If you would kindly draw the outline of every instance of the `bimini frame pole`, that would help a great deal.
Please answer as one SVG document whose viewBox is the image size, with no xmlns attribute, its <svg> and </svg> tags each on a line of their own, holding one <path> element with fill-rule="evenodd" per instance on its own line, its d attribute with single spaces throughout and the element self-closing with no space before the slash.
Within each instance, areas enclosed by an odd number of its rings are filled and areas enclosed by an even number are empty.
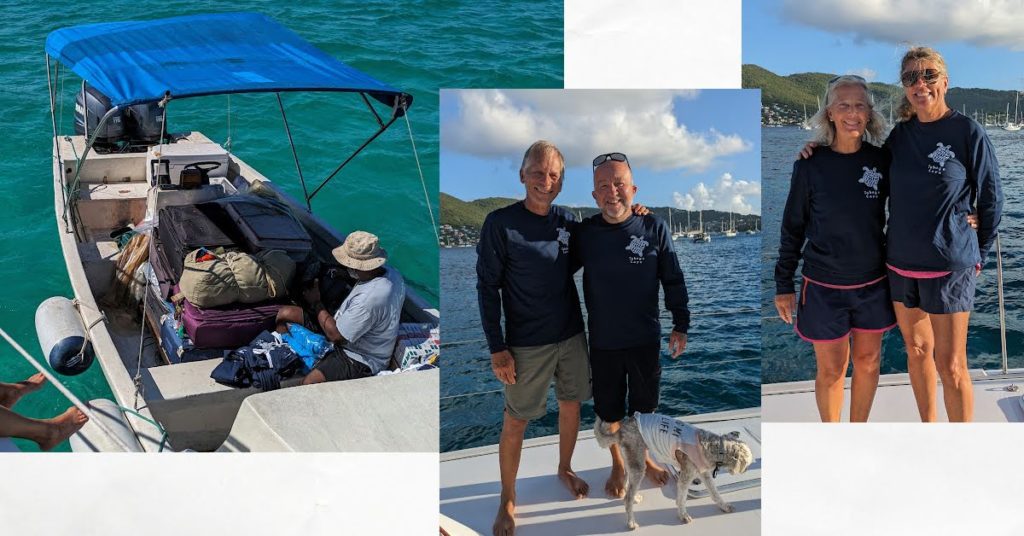
<svg viewBox="0 0 1024 536">
<path fill-rule="evenodd" d="M 379 117 L 368 101 L 366 101 L 371 110 L 377 118 L 381 127 L 347 158 L 326 178 L 307 197 L 307 205 L 311 201 L 314 196 L 344 167 L 358 154 L 396 121 L 398 117 L 404 113 L 405 102 L 405 98 L 399 98 L 393 110 L 391 118 L 385 123 L 380 123 Z"/>
<path fill-rule="evenodd" d="M 49 54 L 44 54 L 45 58 L 49 96 L 50 109 L 52 129 L 52 138 L 56 153 L 57 167 L 59 175 L 62 203 L 65 208 L 62 218 L 65 225 L 65 232 L 69 231 L 68 221 L 66 216 L 67 198 L 66 184 L 63 163 L 58 136 L 55 107 L 56 109 L 56 83 L 58 76 L 60 65 L 59 61 L 54 63 L 53 81 L 51 83 L 50 62 Z"/>
<path fill-rule="evenodd" d="M 287 135 L 300 182 L 302 186 L 307 206 L 307 211 L 311 212 L 311 197 L 308 192 L 297 153 L 290 130 L 280 94 L 279 92 L 274 94 L 276 95 L 284 124 L 285 130 Z"/>
</svg>

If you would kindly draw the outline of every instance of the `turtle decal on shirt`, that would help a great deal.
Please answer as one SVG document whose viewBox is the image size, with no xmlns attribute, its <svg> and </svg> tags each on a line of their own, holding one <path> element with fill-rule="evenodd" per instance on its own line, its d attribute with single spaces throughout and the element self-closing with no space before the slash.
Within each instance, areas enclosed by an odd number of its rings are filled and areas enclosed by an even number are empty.
<svg viewBox="0 0 1024 536">
<path fill-rule="evenodd" d="M 929 172 L 938 174 L 942 173 L 948 160 L 955 158 L 955 153 L 951 149 L 951 145 L 945 145 L 940 142 L 936 144 L 938 148 L 928 155 L 936 165 L 929 165 L 928 168 Z"/>
<path fill-rule="evenodd" d="M 870 189 L 863 191 L 866 198 L 878 198 L 878 185 L 883 176 L 875 167 L 869 168 L 867 166 L 863 166 L 864 173 L 858 181 L 868 187 Z"/>
<path fill-rule="evenodd" d="M 565 227 L 557 227 L 556 230 L 558 234 L 557 240 L 561 246 L 562 253 L 568 253 L 570 234 Z"/>
<path fill-rule="evenodd" d="M 639 264 L 643 262 L 643 256 L 644 250 L 650 243 L 641 236 L 630 235 L 631 241 L 625 248 L 635 255 L 629 257 L 630 263 Z"/>
</svg>

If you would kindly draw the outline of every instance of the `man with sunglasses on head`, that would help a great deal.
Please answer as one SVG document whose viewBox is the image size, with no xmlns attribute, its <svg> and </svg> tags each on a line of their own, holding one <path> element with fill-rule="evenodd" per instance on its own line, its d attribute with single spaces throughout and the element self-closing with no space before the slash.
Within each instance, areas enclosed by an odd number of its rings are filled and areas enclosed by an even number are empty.
<svg viewBox="0 0 1024 536">
<path fill-rule="evenodd" d="M 672 244 L 670 231 L 664 221 L 651 215 L 638 216 L 630 210 L 636 190 L 627 156 L 621 153 L 606 153 L 593 160 L 594 188 L 592 194 L 601 212 L 582 221 L 573 237 L 572 252 L 575 259 L 584 268 L 583 289 L 587 307 L 591 366 L 595 413 L 609 425 L 609 433 L 617 432 L 622 418 L 635 412 L 652 413 L 657 409 L 660 387 L 661 329 L 658 304 L 659 282 L 664 292 L 666 309 L 672 314 L 673 328 L 668 341 L 671 358 L 677 358 L 685 349 L 689 324 L 688 297 L 683 274 Z M 604 490 L 611 496 L 623 497 L 625 493 L 625 475 L 623 457 L 617 446 L 611 447 L 612 469 Z M 659 486 L 668 482 L 668 473 L 648 457 L 646 471 L 648 477 Z"/>
<path fill-rule="evenodd" d="M 552 204 L 563 185 L 565 164 L 562 154 L 553 143 L 541 140 L 531 145 L 524 155 L 519 174 L 526 191 L 525 200 L 491 212 L 485 220 L 477 249 L 478 298 L 483 327 L 491 354 L 491 366 L 495 375 L 505 386 L 505 412 L 499 447 L 501 487 L 500 504 L 493 528 L 494 535 L 514 534 L 515 484 L 527 422 L 545 415 L 548 390 L 553 378 L 559 410 L 559 451 L 558 476 L 575 498 L 584 498 L 589 492 L 588 484 L 573 472 L 570 464 L 580 423 L 580 403 L 590 398 L 590 374 L 578 292 L 572 278 L 569 253 L 569 240 L 577 223 L 572 213 Z M 501 328 L 502 312 L 505 319 L 505 332 Z"/>
</svg>

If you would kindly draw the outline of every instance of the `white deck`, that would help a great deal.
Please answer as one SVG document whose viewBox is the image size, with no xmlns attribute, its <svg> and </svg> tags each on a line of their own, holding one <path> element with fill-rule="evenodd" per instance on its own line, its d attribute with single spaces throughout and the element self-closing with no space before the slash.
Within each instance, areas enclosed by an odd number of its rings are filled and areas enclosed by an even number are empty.
<svg viewBox="0 0 1024 536">
<path fill-rule="evenodd" d="M 590 498 L 575 501 L 554 474 L 557 461 L 557 435 L 528 440 L 524 445 L 517 483 L 517 535 L 649 534 L 752 535 L 760 534 L 761 512 L 760 483 L 761 464 L 760 425 L 760 408 L 689 417 L 681 419 L 717 433 L 739 430 L 754 454 L 755 461 L 745 474 L 737 476 L 719 473 L 716 483 L 724 498 L 737 509 L 728 515 L 719 510 L 707 496 L 703 485 L 691 486 L 687 507 L 695 522 L 683 526 L 676 517 L 675 480 L 659 490 L 645 480 L 641 490 L 644 499 L 635 509 L 639 529 L 633 532 L 626 529 L 623 500 L 608 498 L 602 490 L 610 467 L 609 452 L 598 447 L 591 431 L 581 432 L 574 454 L 573 467 L 591 486 Z M 489 535 L 497 508 L 500 489 L 496 445 L 441 454 L 440 513 L 475 532 Z M 454 536 L 467 533 L 447 525 L 442 520 L 442 526 Z"/>
<path fill-rule="evenodd" d="M 1024 388 L 1016 391 L 1008 390 L 1014 386 L 1024 386 L 1024 370 L 1017 369 L 1006 375 L 978 370 L 971 370 L 974 393 L 974 422 L 1024 422 Z M 820 422 L 814 396 L 814 380 L 769 384 L 762 385 L 762 403 L 763 417 L 766 422 Z M 881 377 L 869 418 L 871 422 L 921 422 L 907 374 L 892 374 Z M 938 421 L 948 421 L 943 402 L 941 381 L 937 393 Z M 842 420 L 849 421 L 850 379 L 847 377 Z"/>
</svg>

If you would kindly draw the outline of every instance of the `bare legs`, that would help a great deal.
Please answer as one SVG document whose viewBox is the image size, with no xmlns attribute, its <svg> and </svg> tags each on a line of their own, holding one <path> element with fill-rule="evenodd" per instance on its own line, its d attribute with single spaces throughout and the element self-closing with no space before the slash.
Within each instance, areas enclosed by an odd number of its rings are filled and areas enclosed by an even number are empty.
<svg viewBox="0 0 1024 536">
<path fill-rule="evenodd" d="M 878 382 L 882 333 L 854 331 L 851 336 L 838 341 L 823 343 L 813 343 L 817 361 L 817 372 L 815 382 L 815 395 L 820 417 L 823 422 L 836 422 L 840 421 L 844 392 L 844 380 L 850 356 L 852 341 L 854 366 L 851 393 L 851 405 L 850 418 L 851 422 L 866 422 L 871 408 Z"/>
<path fill-rule="evenodd" d="M 506 410 L 499 442 L 499 462 L 501 485 L 500 503 L 492 530 L 495 536 L 512 536 L 515 531 L 515 504 L 516 498 L 515 483 L 520 463 L 523 440 L 528 421 L 512 417 Z M 589 485 L 576 475 L 571 467 L 571 458 L 574 450 L 580 423 L 580 401 L 559 401 L 559 450 L 558 477 L 566 486 L 575 499 L 584 498 L 589 492 Z"/>
<path fill-rule="evenodd" d="M 613 444 L 610 448 L 612 463 L 611 471 L 605 486 L 605 493 L 612 497 L 623 498 L 626 494 L 626 480 L 625 463 L 618 444 Z M 664 486 L 669 480 L 669 473 L 651 459 L 649 451 L 645 455 L 645 474 L 650 481 L 658 486 Z M 617 433 L 622 421 L 607 423 L 607 431 L 611 434 Z"/>
<path fill-rule="evenodd" d="M 42 450 L 51 450 L 80 429 L 88 421 L 88 417 L 73 406 L 60 415 L 49 419 L 35 419 L 22 416 L 10 409 L 21 397 L 42 387 L 46 377 L 39 373 L 20 382 L 14 383 L 0 383 L 0 436 L 26 439 L 36 442 Z"/>
<path fill-rule="evenodd" d="M 908 308 L 901 303 L 893 302 L 897 319 L 907 350 L 909 375 L 922 422 L 932 422 L 936 420 L 937 409 L 935 403 L 938 377 L 942 380 L 945 406 L 950 422 L 967 422 L 973 419 L 973 390 L 968 372 L 966 354 L 967 329 L 970 312 L 944 314 L 929 314 L 917 308 Z"/>
</svg>

